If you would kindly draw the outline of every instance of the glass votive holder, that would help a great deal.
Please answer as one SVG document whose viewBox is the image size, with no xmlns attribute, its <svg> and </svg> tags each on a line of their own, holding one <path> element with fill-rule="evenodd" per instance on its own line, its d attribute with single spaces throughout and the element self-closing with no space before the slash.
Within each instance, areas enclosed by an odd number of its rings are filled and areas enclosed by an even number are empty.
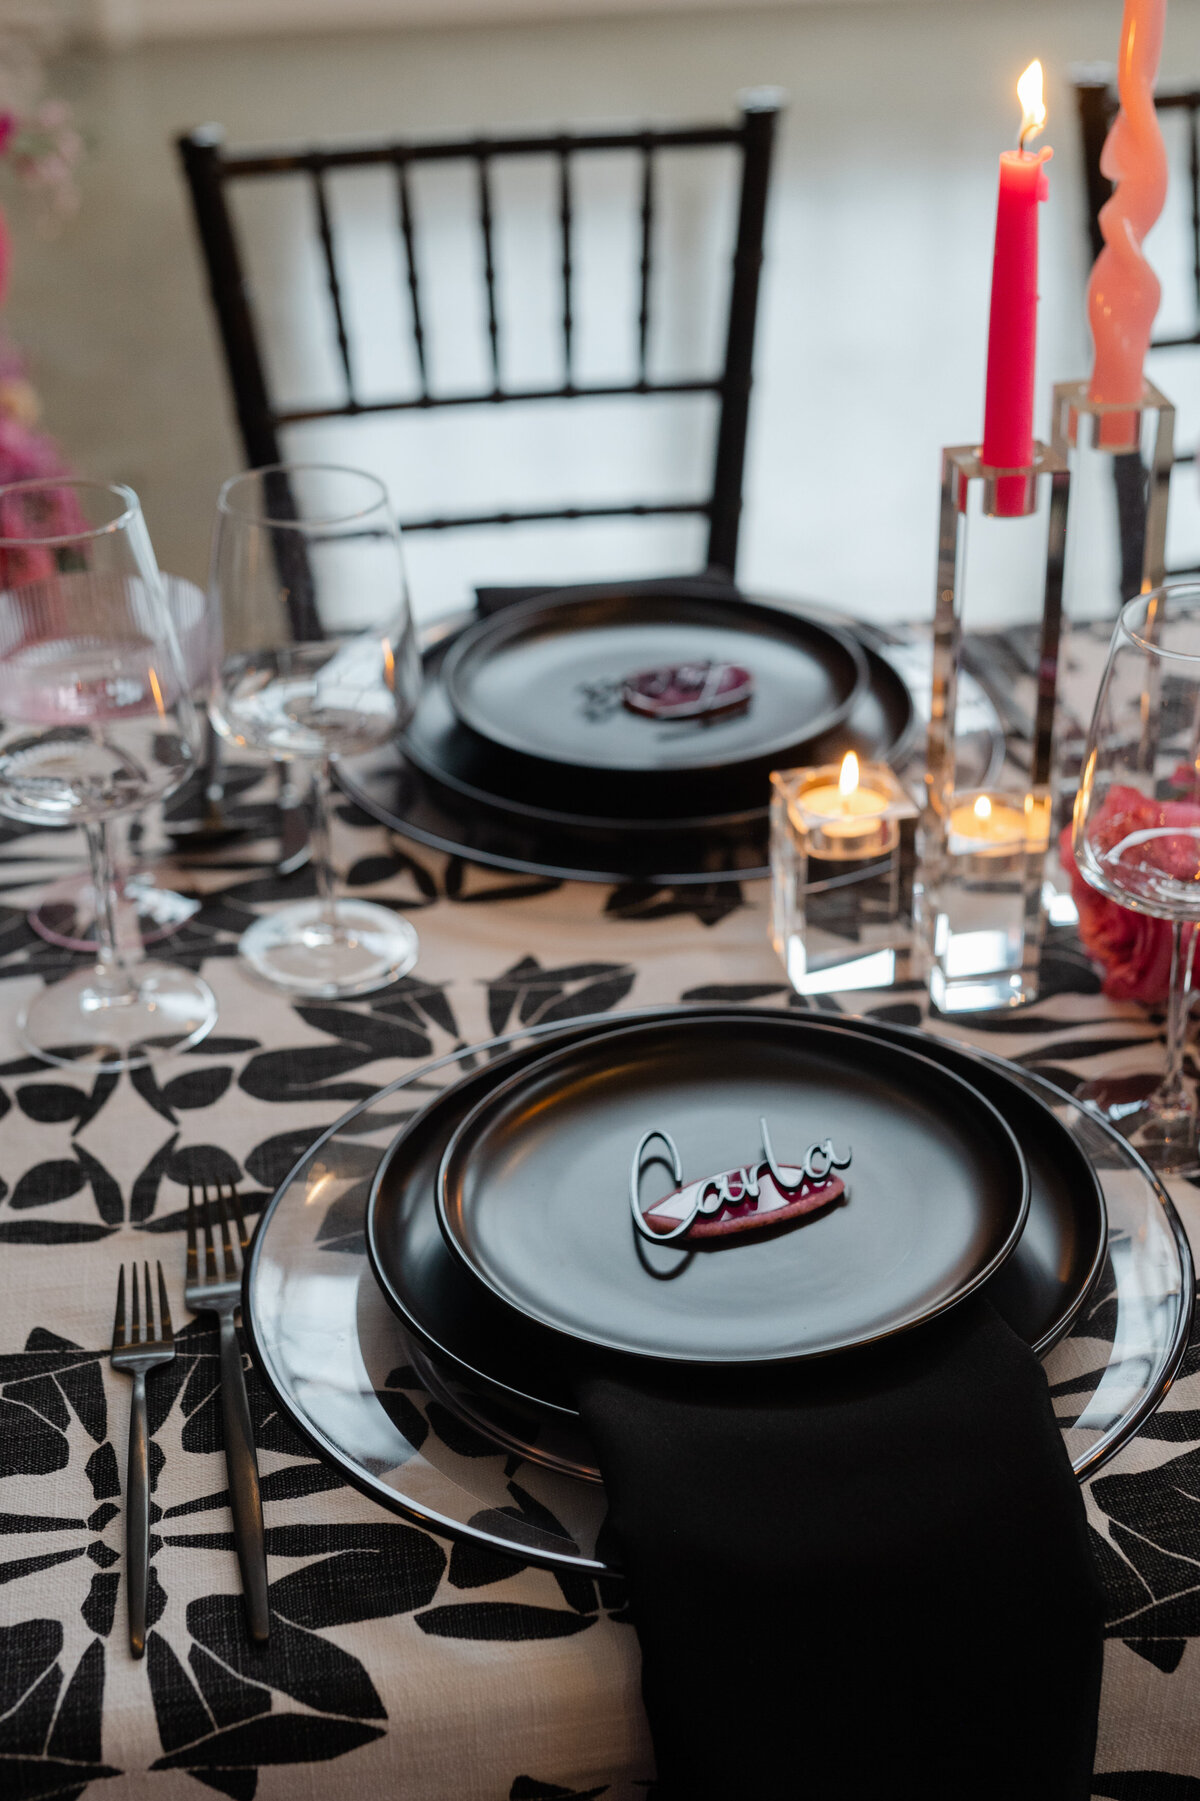
<svg viewBox="0 0 1200 1801">
<path fill-rule="evenodd" d="M 947 820 L 923 826 L 918 836 L 918 865 L 914 898 L 915 918 L 926 956 L 930 1002 L 941 1013 L 961 1013 L 1014 1007 L 1036 999 L 1044 925 L 1043 881 L 1050 822 L 1050 793 L 971 790 L 954 793 Z"/>
<path fill-rule="evenodd" d="M 912 908 L 914 825 L 918 808 L 887 765 L 858 762 L 851 752 L 841 763 L 773 773 L 771 809 L 772 941 L 795 991 L 803 995 L 888 987 L 908 974 L 913 941 Z"/>
</svg>

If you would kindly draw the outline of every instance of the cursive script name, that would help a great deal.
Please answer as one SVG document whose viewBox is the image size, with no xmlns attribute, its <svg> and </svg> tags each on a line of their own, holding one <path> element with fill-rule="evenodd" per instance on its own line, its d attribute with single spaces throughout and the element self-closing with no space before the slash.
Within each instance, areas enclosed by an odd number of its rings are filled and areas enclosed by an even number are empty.
<svg viewBox="0 0 1200 1801">
<path fill-rule="evenodd" d="M 836 1172 L 849 1167 L 853 1152 L 837 1153 L 830 1138 L 809 1145 L 799 1166 L 781 1165 L 775 1155 L 765 1117 L 759 1119 L 763 1155 L 755 1162 L 684 1186 L 680 1155 L 671 1134 L 655 1128 L 644 1133 L 635 1150 L 631 1167 L 629 1194 L 632 1217 L 639 1233 L 656 1242 L 669 1242 L 691 1232 L 696 1236 L 717 1236 L 758 1225 L 777 1224 L 794 1215 L 826 1204 L 844 1191 Z M 646 1150 L 657 1139 L 668 1151 L 676 1188 L 643 1213 L 640 1200 L 640 1183 Z"/>
</svg>

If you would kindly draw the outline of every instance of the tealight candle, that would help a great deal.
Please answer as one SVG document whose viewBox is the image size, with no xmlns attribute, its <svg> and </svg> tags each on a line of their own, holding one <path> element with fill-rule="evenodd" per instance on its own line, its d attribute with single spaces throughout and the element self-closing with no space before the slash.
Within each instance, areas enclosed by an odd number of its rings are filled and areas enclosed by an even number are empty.
<svg viewBox="0 0 1200 1801">
<path fill-rule="evenodd" d="M 1041 879 L 1050 821 L 1050 797 L 1045 791 L 1007 792 L 978 790 L 954 793 L 944 836 L 940 827 L 922 842 L 916 892 L 916 910 L 926 953 L 931 1002 L 942 1013 L 970 1012 L 1020 1004 L 1035 992 L 1042 931 Z"/>
<path fill-rule="evenodd" d="M 958 855 L 965 852 L 1010 851 L 1024 846 L 1031 835 L 1027 804 L 1014 805 L 1011 799 L 983 792 L 956 800 L 950 813 L 951 852 Z"/>
<path fill-rule="evenodd" d="M 798 798 L 805 812 L 827 818 L 831 823 L 824 828 L 830 836 L 849 838 L 873 830 L 871 822 L 886 810 L 888 799 L 884 793 L 862 781 L 858 756 L 852 750 L 844 756 L 836 786 L 823 782 L 802 790 Z"/>
<path fill-rule="evenodd" d="M 800 785 L 791 802 L 794 822 L 800 830 L 819 835 L 820 843 L 811 854 L 825 857 L 846 858 L 880 854 L 893 846 L 881 839 L 881 828 L 887 838 L 884 816 L 894 801 L 891 772 L 868 765 L 864 780 L 857 755 L 851 751 L 844 756 L 836 783 L 829 779 L 831 770 L 815 770 L 809 783 Z"/>
<path fill-rule="evenodd" d="M 809 995 L 846 989 L 887 988 L 907 969 L 912 940 L 912 826 L 917 810 L 909 794 L 886 764 L 861 764 L 852 751 L 838 764 L 772 773 L 771 819 L 772 940 L 796 992 Z"/>
</svg>

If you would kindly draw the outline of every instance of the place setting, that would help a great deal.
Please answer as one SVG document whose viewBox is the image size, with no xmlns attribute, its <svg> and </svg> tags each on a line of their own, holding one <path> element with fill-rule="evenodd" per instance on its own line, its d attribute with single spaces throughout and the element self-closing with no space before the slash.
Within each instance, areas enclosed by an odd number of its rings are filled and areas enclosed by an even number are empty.
<svg viewBox="0 0 1200 1801">
<path fill-rule="evenodd" d="M 731 1428 L 748 1389 L 802 1418 L 809 1382 L 829 1385 L 838 1369 L 908 1367 L 906 1347 L 971 1310 L 974 1290 L 1010 1337 L 1042 1359 L 1066 1451 L 1079 1478 L 1102 1468 L 1156 1405 L 1186 1346 L 1193 1281 L 1188 1243 L 1165 1194 L 1119 1134 L 1041 1080 L 912 1030 L 835 1016 L 675 1008 L 598 1020 L 493 1045 L 480 1068 L 462 1054 L 420 1074 L 439 1091 L 397 1129 L 406 1078 L 347 1115 L 296 1167 L 265 1215 L 246 1270 L 244 1311 L 257 1359 L 280 1407 L 351 1482 L 395 1512 L 535 1565 L 597 1572 L 623 1568 L 629 1548 L 612 1537 L 601 1393 L 666 1395 L 666 1407 L 704 1394 Z M 618 1483 L 653 1481 L 654 1459 L 635 1427 L 617 1458 Z M 931 1209 L 938 1229 L 918 1236 L 931 1262 L 914 1266 L 881 1228 L 902 1234 Z M 720 1434 L 701 1433 L 697 1458 L 715 1483 L 726 1462 Z"/>
<path fill-rule="evenodd" d="M 1190 1306 L 1190 1254 L 1169 1202 L 1118 1134 L 1041 1081 L 922 1033 L 850 1018 L 692 1008 L 614 1017 L 496 1045 L 483 1067 L 460 1074 L 462 1054 L 425 1073 L 440 1089 L 398 1133 L 389 1130 L 408 1077 L 353 1111 L 294 1170 L 267 1212 L 248 1267 L 246 1316 L 269 1380 L 289 1414 L 378 1496 L 420 1511 L 437 1478 L 424 1468 L 414 1489 L 404 1433 L 388 1426 L 388 1377 L 408 1344 L 423 1388 L 492 1440 L 497 1460 L 516 1449 L 531 1465 L 595 1481 L 599 1473 L 581 1437 L 572 1366 L 598 1349 L 665 1369 L 780 1368 L 895 1337 L 984 1290 L 1003 1319 L 1041 1358 L 1088 1375 L 1062 1423 L 1073 1458 L 1085 1473 L 1113 1454 L 1176 1367 Z M 697 1214 L 678 1244 L 630 1215 L 631 1160 L 674 1193 L 694 1194 L 704 1183 L 673 1181 L 672 1142 L 686 1177 L 684 1121 L 703 1168 L 737 1137 L 751 1159 L 712 1178 L 758 1174 L 763 1223 L 748 1230 Z M 852 1163 L 788 1198 L 776 1186 L 770 1165 L 796 1173 L 767 1106 L 773 1080 L 787 1120 L 815 1067 L 824 1100 L 840 1088 Z M 882 1178 L 856 1221 L 850 1207 L 873 1156 L 910 1173 L 908 1184 Z M 444 1460 L 442 1506 L 470 1507 L 456 1462 L 432 1439 L 421 1462 Z M 881 1236 L 878 1208 L 921 1241 L 926 1263 Z M 660 1070 L 662 1125 L 642 1128 L 648 1068 Z M 1099 1287 L 1119 1314 L 1096 1335 L 1087 1302 Z M 515 1222 L 498 1178 L 506 1153 L 519 1173 Z M 390 1443 L 392 1467 L 359 1457 L 357 1445 Z M 721 1080 L 729 1058 L 753 1060 L 744 1082 Z M 863 1244 L 878 1254 L 876 1286 L 865 1281 Z M 325 1372 L 319 1392 L 301 1379 L 316 1359 Z M 796 1292 L 819 1295 L 827 1311 L 796 1306 Z M 811 1244 L 816 1226 L 833 1224 L 825 1246 Z M 523 1141 L 520 1121 L 537 1121 L 534 1141 Z M 859 1094 L 864 1068 L 881 1084 Z M 311 1296 L 299 1322 L 292 1297 Z M 718 1250 L 743 1252 L 741 1271 Z M 556 1231 L 544 1209 L 565 1209 Z M 966 1209 L 951 1220 L 955 1187 Z"/>
</svg>

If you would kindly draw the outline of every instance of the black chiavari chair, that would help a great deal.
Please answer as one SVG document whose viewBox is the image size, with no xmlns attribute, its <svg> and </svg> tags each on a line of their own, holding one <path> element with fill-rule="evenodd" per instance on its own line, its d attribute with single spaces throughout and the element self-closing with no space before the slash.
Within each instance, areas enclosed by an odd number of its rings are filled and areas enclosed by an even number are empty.
<svg viewBox="0 0 1200 1801">
<path fill-rule="evenodd" d="M 228 150 L 218 127 L 206 126 L 179 137 L 178 146 L 186 174 L 246 459 L 254 467 L 283 461 L 281 430 L 314 421 L 520 402 L 565 402 L 614 396 L 714 395 L 718 405 L 711 488 L 705 495 L 683 500 L 643 499 L 401 519 L 407 533 L 570 520 L 686 515 L 708 520 L 707 569 L 732 579 L 736 564 L 766 207 L 776 125 L 783 98 L 775 89 L 742 95 L 740 116 L 734 123 L 607 131 L 571 131 L 422 142 L 402 140 L 270 150 Z M 679 378 L 656 378 L 649 359 L 655 262 L 657 166 L 660 153 L 729 146 L 741 155 L 735 248 L 731 264 L 723 367 L 714 372 Z M 234 184 L 300 176 L 308 181 L 343 394 L 330 404 L 288 403 L 270 392 L 259 312 L 252 296 L 229 194 Z M 637 367 L 630 380 L 599 383 L 576 374 L 575 163 L 579 156 L 608 151 L 633 152 L 640 160 Z M 362 399 L 356 374 L 341 255 L 330 202 L 329 177 L 336 171 L 374 166 L 391 170 L 417 381 L 416 392 L 378 399 Z M 545 385 L 513 385 L 504 379 L 503 326 L 497 299 L 495 167 L 504 160 L 550 156 L 556 163 L 562 380 Z M 419 213 L 414 201 L 412 171 L 432 163 L 472 166 L 484 285 L 490 385 L 473 392 L 436 392 L 430 379 Z"/>
</svg>

